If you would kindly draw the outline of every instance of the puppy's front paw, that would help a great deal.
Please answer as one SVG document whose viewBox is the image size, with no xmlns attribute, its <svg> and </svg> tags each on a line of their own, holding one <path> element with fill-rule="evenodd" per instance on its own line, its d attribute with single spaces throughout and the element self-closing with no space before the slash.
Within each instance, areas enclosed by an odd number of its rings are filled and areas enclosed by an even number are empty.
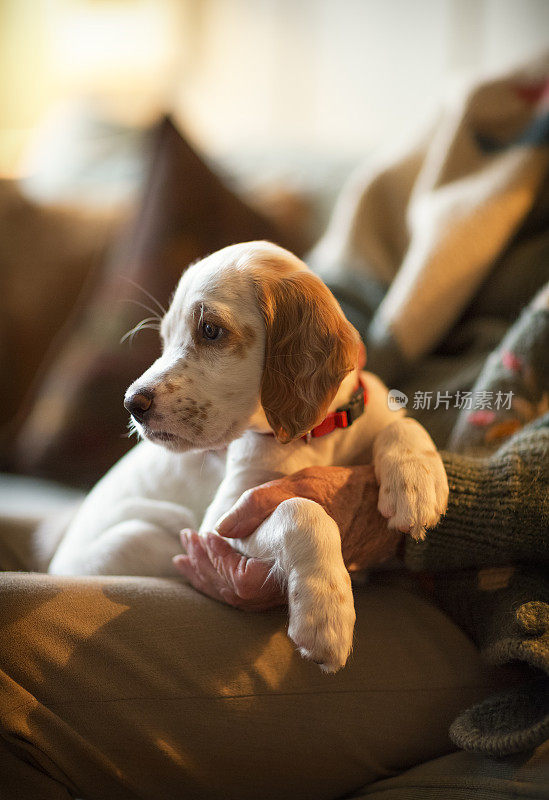
<svg viewBox="0 0 549 800">
<path fill-rule="evenodd" d="M 388 519 L 388 527 L 410 534 L 415 540 L 424 540 L 426 529 L 435 527 L 446 510 L 448 499 L 448 483 L 443 463 L 438 453 L 434 450 L 427 450 L 420 456 L 416 456 L 380 459 L 378 471 L 378 479 L 380 486 L 378 508 L 381 514 Z"/>
<path fill-rule="evenodd" d="M 295 573 L 290 575 L 288 586 L 290 619 L 288 633 L 303 657 L 317 663 L 324 672 L 333 673 L 344 666 L 351 650 L 354 626 L 356 617 L 349 573 L 344 568 L 329 574 L 300 575 Z"/>
</svg>

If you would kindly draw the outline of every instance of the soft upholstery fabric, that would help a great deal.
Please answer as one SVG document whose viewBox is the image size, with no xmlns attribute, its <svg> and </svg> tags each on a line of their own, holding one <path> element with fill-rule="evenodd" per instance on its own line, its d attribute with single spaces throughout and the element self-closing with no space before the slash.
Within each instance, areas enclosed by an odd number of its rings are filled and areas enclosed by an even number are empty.
<svg viewBox="0 0 549 800">
<path fill-rule="evenodd" d="M 91 270 L 103 259 L 118 219 L 117 213 L 83 213 L 51 205 L 40 205 L 28 199 L 20 190 L 15 181 L 0 180 L 0 370 L 9 380 L 3 380 L 0 431 L 4 451 L 11 436 L 16 413 L 21 411 L 36 374 L 55 336 L 67 321 Z"/>
<path fill-rule="evenodd" d="M 268 221 L 237 198 L 209 169 L 182 137 L 169 118 L 164 118 L 152 135 L 149 173 L 137 212 L 102 269 L 98 271 L 87 301 L 78 314 L 74 325 L 59 342 L 59 350 L 44 378 L 34 406 L 19 435 L 15 460 L 15 467 L 24 472 L 46 476 L 74 485 L 90 486 L 131 446 L 125 434 L 128 417 L 121 403 L 125 389 L 159 354 L 158 336 L 148 331 L 141 333 L 132 343 L 120 344 L 121 337 L 138 322 L 152 314 L 135 303 L 142 303 L 158 312 L 156 305 L 145 292 L 151 293 L 165 307 L 182 272 L 192 261 L 228 244 L 263 237 L 288 245 Z"/>
<path fill-rule="evenodd" d="M 505 800 L 509 798 L 521 798 L 525 800 L 546 800 L 549 793 L 549 741 L 532 752 L 511 758 L 497 759 L 461 752 L 450 754 L 420 765 L 395 777 L 377 782 L 352 795 L 352 800 L 472 800 Z"/>
<path fill-rule="evenodd" d="M 197 800 L 295 799 L 332 800 L 372 781 L 388 777 L 419 762 L 449 752 L 448 725 L 459 709 L 485 695 L 490 682 L 471 643 L 445 616 L 399 579 L 388 578 L 356 591 L 357 623 L 354 652 L 348 666 L 335 676 L 324 675 L 317 666 L 300 658 L 287 636 L 285 610 L 262 614 L 244 613 L 201 596 L 178 580 L 123 578 L 68 579 L 21 573 L 4 573 L 0 586 L 3 632 L 0 643 L 0 794 L 7 800 L 80 797 L 90 800 L 167 800 L 188 797 Z"/>
</svg>

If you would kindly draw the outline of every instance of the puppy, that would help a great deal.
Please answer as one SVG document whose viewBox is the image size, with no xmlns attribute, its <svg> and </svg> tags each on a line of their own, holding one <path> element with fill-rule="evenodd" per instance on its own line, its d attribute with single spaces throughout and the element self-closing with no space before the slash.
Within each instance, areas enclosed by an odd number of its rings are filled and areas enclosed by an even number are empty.
<svg viewBox="0 0 549 800">
<path fill-rule="evenodd" d="M 214 532 L 218 522 L 248 488 L 310 466 L 363 464 L 373 460 L 380 488 L 379 509 L 390 526 L 422 539 L 427 528 L 436 525 L 447 504 L 448 486 L 443 464 L 429 435 L 418 423 L 387 407 L 387 389 L 373 374 L 358 371 L 360 338 L 323 282 L 291 253 L 267 242 L 249 242 L 228 247 L 191 266 L 182 277 L 170 307 L 161 324 L 162 356 L 126 390 L 125 404 L 142 441 L 103 478 L 83 503 L 50 564 L 49 571 L 58 574 L 116 574 L 171 575 L 174 570 L 170 560 L 180 549 L 178 534 L 184 526 Z M 351 650 L 355 615 L 350 578 L 343 560 L 338 526 L 319 504 L 307 499 L 293 498 L 282 503 L 250 538 L 232 541 L 243 554 L 272 561 L 288 589 L 289 634 L 302 656 L 318 663 L 328 673 L 343 667 Z"/>
</svg>

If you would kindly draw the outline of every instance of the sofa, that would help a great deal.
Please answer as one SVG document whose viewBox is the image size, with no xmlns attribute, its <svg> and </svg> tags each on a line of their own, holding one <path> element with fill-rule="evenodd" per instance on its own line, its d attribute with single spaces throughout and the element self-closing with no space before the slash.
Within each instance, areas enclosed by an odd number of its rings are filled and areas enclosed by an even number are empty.
<svg viewBox="0 0 549 800">
<path fill-rule="evenodd" d="M 21 617 L 35 613 L 46 634 L 54 635 L 47 602 L 58 594 L 65 599 L 67 619 L 106 597 L 131 609 L 147 602 L 150 625 L 178 640 L 167 609 L 197 603 L 197 620 L 217 631 L 220 617 L 236 641 L 197 639 L 206 673 L 218 650 L 225 652 L 242 636 L 242 653 L 255 626 L 261 628 L 264 654 L 254 654 L 253 670 L 228 662 L 233 696 L 268 697 L 295 693 L 296 699 L 275 709 L 262 700 L 242 711 L 240 728 L 230 718 L 223 736 L 212 734 L 216 749 L 203 759 L 210 731 L 205 700 L 188 712 L 192 731 L 202 731 L 187 754 L 173 752 L 159 732 L 157 739 L 167 765 L 165 776 L 158 761 L 142 786 L 117 773 L 116 745 L 104 784 L 93 769 L 76 786 L 67 760 L 51 766 L 52 752 L 63 750 L 63 739 L 52 743 L 54 727 L 47 726 L 48 699 L 35 695 L 37 737 L 33 738 L 31 713 L 26 734 L 10 719 L 3 731 L 8 750 L 0 781 L 5 783 L 5 797 L 46 797 L 42 775 L 54 776 L 60 797 L 176 797 L 178 773 L 189 797 L 442 798 L 549 797 L 549 742 L 530 752 L 500 758 L 457 750 L 445 733 L 454 715 L 492 689 L 517 680 L 513 671 L 487 669 L 467 636 L 425 597 L 418 582 L 404 572 L 379 576 L 359 594 L 359 639 L 351 669 L 317 706 L 301 699 L 310 685 L 323 692 L 313 665 L 295 665 L 287 644 L 280 639 L 285 617 L 277 612 L 255 621 L 203 598 L 192 600 L 183 584 L 145 579 L 57 579 L 39 574 L 45 563 L 35 536 L 40 526 L 68 515 L 95 481 L 132 446 L 121 401 L 124 388 L 155 356 L 158 346 L 154 333 L 144 330 L 130 346 L 120 346 L 120 338 L 139 323 L 155 299 L 166 305 L 182 265 L 235 240 L 270 238 L 302 255 L 310 247 L 319 225 L 310 221 L 323 201 L 302 193 L 260 192 L 245 200 L 199 156 L 167 115 L 142 136 L 142 184 L 136 180 L 125 202 L 108 211 L 62 209 L 30 199 L 21 184 L 0 183 L 1 242 L 5 284 L 2 300 L 2 342 L 0 352 L 4 373 L 14 377 L 7 384 L 1 454 L 0 505 L 2 589 L 5 600 L 2 624 L 9 627 L 15 588 L 21 598 L 28 586 L 29 608 L 21 608 Z M 250 760 L 246 777 L 222 777 L 230 753 L 236 772 L 240 764 L 238 753 L 254 746 L 254 738 L 273 732 L 267 724 L 246 731 L 246 719 L 269 717 L 276 729 L 295 728 L 286 737 L 294 752 L 280 745 L 282 761 L 274 775 L 272 758 Z M 71 654 L 50 673 L 79 693 L 77 676 L 88 668 L 115 672 L 118 680 L 140 666 L 129 650 L 113 648 L 113 664 L 97 663 L 90 628 L 90 648 Z M 28 664 L 29 652 L 6 647 L 0 669 L 15 681 L 18 661 Z M 378 685 L 378 701 L 359 709 L 355 692 L 361 669 L 365 685 Z M 15 757 L 29 765 L 28 786 L 18 785 L 12 770 Z M 105 611 L 105 620 L 113 625 L 112 637 L 125 642 L 122 625 L 132 626 L 131 615 L 122 623 Z M 137 706 L 135 725 L 154 726 L 154 715 Z M 420 618 L 425 629 L 416 648 L 409 634 Z M 29 644 L 17 626 L 11 634 L 20 649 Z M 376 658 L 367 650 L 368 639 L 380 648 Z M 188 638 L 199 635 L 180 619 Z M 276 751 L 277 743 L 269 740 L 263 748 Z M 237 748 L 227 739 L 242 737 Z M 92 758 L 99 773 L 102 761 Z"/>
</svg>

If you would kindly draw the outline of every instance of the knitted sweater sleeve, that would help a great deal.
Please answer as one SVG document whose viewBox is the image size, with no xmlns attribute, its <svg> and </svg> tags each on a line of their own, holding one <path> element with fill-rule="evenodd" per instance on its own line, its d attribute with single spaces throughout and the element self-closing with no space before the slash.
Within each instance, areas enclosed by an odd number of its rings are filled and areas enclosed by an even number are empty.
<svg viewBox="0 0 549 800">
<path fill-rule="evenodd" d="M 443 454 L 450 490 L 449 506 L 445 517 L 434 530 L 430 531 L 423 542 L 417 542 L 407 537 L 405 548 L 405 560 L 407 567 L 414 571 L 441 571 L 524 563 L 549 566 L 549 413 L 545 415 L 521 430 L 488 458 L 478 459 L 450 453 Z"/>
</svg>

